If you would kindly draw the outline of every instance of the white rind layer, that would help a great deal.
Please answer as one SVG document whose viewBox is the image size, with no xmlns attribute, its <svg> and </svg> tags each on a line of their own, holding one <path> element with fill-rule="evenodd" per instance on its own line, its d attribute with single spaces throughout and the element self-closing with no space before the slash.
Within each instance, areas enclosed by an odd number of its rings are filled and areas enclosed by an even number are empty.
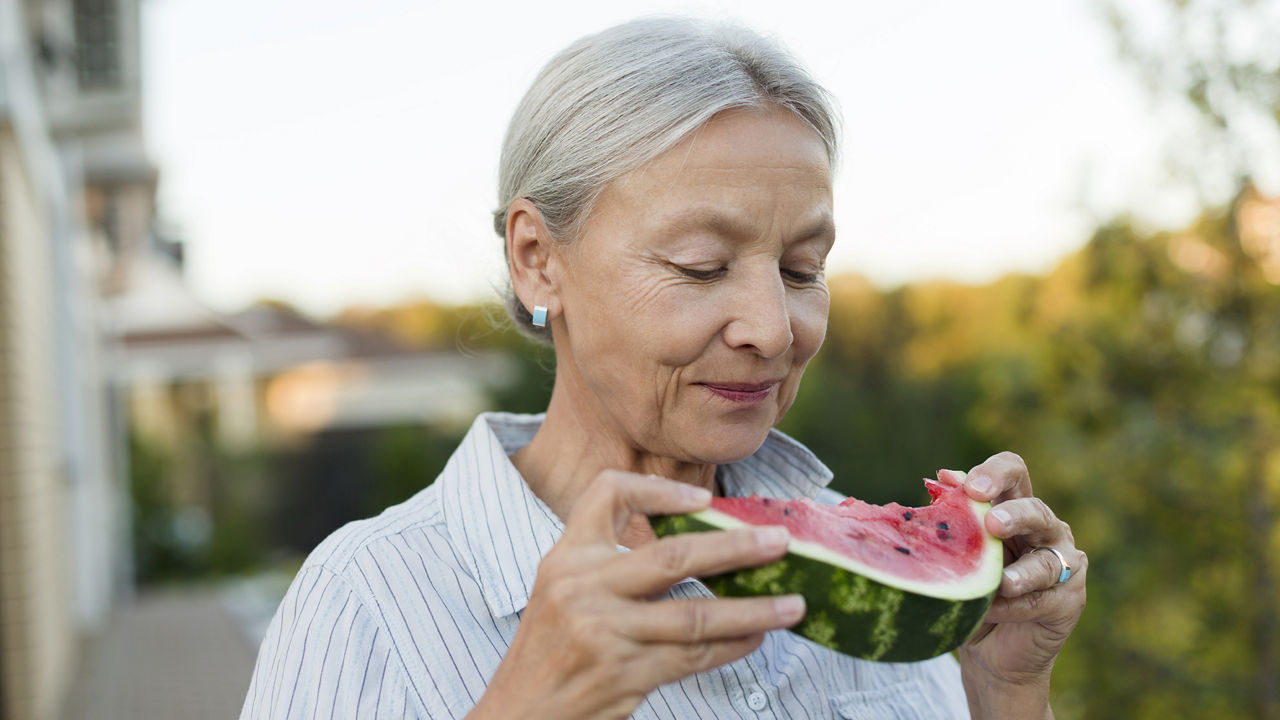
<svg viewBox="0 0 1280 720">
<path fill-rule="evenodd" d="M 839 567 L 885 585 L 923 596 L 947 600 L 967 600 L 990 595 L 999 585 L 1003 567 L 1003 549 L 1001 541 L 985 531 L 985 515 L 990 509 L 990 504 L 969 499 L 981 530 L 986 536 L 981 557 L 976 569 L 963 577 L 944 581 L 922 581 L 904 578 L 860 562 L 818 543 L 793 539 L 788 546 L 788 552 Z M 746 527 L 750 524 L 730 515 L 710 508 L 690 515 L 690 517 L 717 528 L 730 529 Z"/>
</svg>

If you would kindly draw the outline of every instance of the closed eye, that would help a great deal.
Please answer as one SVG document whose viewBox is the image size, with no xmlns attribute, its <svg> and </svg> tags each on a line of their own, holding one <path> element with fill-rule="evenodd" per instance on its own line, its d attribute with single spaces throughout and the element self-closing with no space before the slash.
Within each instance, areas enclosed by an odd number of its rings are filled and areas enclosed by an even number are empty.
<svg viewBox="0 0 1280 720">
<path fill-rule="evenodd" d="M 794 282 L 802 284 L 812 284 L 817 282 L 821 276 L 820 273 L 807 273 L 783 268 L 782 273 Z"/>
<path fill-rule="evenodd" d="M 711 280 L 721 276 L 727 271 L 727 268 L 718 268 L 711 270 L 705 270 L 676 265 L 672 265 L 677 271 L 689 278 L 702 281 Z"/>
</svg>

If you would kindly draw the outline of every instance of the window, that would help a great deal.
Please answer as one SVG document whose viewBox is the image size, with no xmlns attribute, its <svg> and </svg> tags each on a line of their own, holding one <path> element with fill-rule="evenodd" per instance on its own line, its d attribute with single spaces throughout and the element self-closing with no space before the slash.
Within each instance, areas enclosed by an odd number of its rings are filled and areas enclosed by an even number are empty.
<svg viewBox="0 0 1280 720">
<path fill-rule="evenodd" d="M 79 85 L 83 90 L 118 88 L 121 83 L 120 17 L 116 0 L 74 0 L 74 25 L 77 53 L 77 66 Z"/>
</svg>

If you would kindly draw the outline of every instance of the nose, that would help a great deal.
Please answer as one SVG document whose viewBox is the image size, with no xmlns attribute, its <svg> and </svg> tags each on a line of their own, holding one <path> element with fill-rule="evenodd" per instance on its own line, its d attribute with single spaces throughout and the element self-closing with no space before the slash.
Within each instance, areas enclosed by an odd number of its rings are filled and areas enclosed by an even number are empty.
<svg viewBox="0 0 1280 720">
<path fill-rule="evenodd" d="M 731 320 L 722 332 L 729 347 L 749 349 L 766 358 L 778 357 L 788 350 L 793 342 L 790 313 L 786 288 L 776 266 L 766 275 L 762 273 L 745 283 L 732 294 L 734 307 L 730 309 Z"/>
</svg>

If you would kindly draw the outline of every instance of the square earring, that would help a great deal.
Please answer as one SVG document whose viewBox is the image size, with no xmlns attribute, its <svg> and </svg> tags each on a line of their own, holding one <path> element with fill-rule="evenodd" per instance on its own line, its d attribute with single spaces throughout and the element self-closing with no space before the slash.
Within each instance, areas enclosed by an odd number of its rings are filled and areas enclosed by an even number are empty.
<svg viewBox="0 0 1280 720">
<path fill-rule="evenodd" d="M 532 315 L 532 325 L 536 327 L 542 328 L 546 327 L 547 313 L 547 307 L 538 305 L 536 305 L 533 310 Z"/>
</svg>

